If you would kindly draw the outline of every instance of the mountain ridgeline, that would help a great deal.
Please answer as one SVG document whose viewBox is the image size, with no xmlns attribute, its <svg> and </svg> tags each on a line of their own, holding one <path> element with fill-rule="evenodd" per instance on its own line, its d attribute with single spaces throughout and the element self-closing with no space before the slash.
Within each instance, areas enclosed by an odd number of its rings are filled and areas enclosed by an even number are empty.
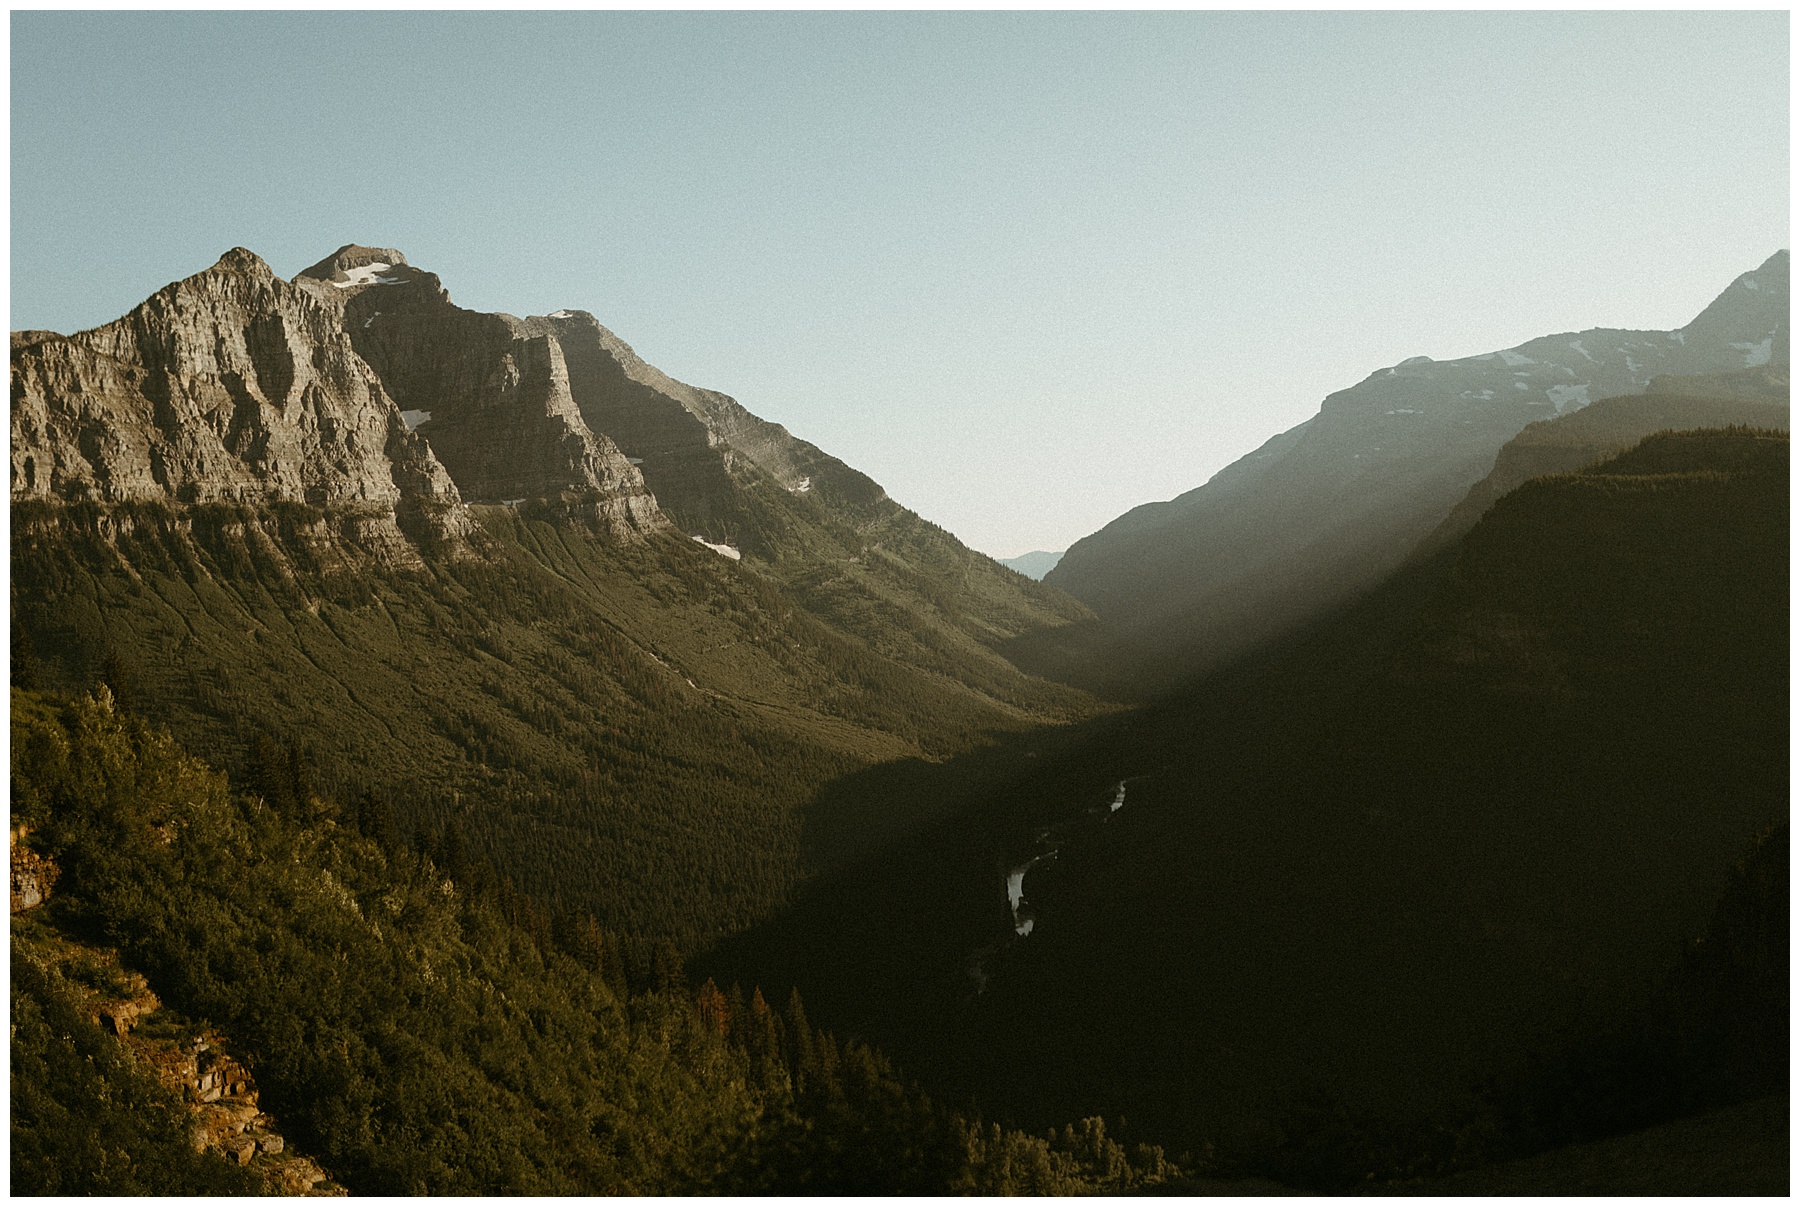
<svg viewBox="0 0 1800 1207">
<path fill-rule="evenodd" d="M 1446 361 L 1412 357 L 1328 397 L 1315 417 L 1271 439 L 1197 488 L 1170 501 L 1142 505 L 1074 544 L 1044 580 L 1088 603 L 1105 623 L 1084 633 L 1039 634 L 1021 643 L 1021 661 L 1118 695 L 1143 697 L 1246 652 L 1377 585 L 1403 563 L 1492 468 L 1497 451 L 1529 424 L 1572 413 L 1609 396 L 1643 393 L 1660 376 L 1698 377 L 1754 370 L 1786 372 L 1789 363 L 1788 252 L 1782 251 L 1739 278 L 1684 328 L 1666 332 L 1601 329 L 1542 337 L 1509 349 Z"/>
<path fill-rule="evenodd" d="M 845 852 L 801 849 L 802 809 L 830 779 L 877 760 L 948 755 L 1008 731 L 1093 713 L 1083 694 L 1024 675 L 996 651 L 1004 642 L 1089 615 L 1069 597 L 1015 575 L 889 499 L 873 481 L 722 395 L 669 380 L 584 313 L 523 319 L 463 310 L 397 251 L 348 246 L 287 282 L 243 248 L 158 293 L 117 322 L 75 335 L 14 334 L 12 436 L 14 650 L 50 689 L 81 690 L 112 670 L 116 695 L 240 770 L 292 755 L 335 797 L 381 796 L 408 831 L 455 831 L 528 890 L 595 915 L 606 928 L 689 943 L 744 925 L 778 905 L 809 867 Z M 838 829 L 852 845 L 880 836 Z"/>
</svg>

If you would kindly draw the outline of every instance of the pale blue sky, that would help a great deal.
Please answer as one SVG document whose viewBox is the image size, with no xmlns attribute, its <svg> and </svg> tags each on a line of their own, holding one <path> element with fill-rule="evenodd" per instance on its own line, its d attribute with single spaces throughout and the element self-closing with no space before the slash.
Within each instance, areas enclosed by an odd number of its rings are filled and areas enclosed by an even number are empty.
<svg viewBox="0 0 1800 1207">
<path fill-rule="evenodd" d="M 672 376 L 723 391 L 872 475 L 904 503 L 994 555 L 1062 548 L 1134 505 L 1184 492 L 1374 369 L 1419 353 L 1445 359 L 1588 326 L 1676 327 L 1788 240 L 1788 13 L 515 14 L 13 13 L 11 326 L 74 330 L 104 322 L 235 245 L 250 246 L 287 277 L 348 241 L 398 247 L 468 306 L 523 314 L 586 308 Z"/>
</svg>

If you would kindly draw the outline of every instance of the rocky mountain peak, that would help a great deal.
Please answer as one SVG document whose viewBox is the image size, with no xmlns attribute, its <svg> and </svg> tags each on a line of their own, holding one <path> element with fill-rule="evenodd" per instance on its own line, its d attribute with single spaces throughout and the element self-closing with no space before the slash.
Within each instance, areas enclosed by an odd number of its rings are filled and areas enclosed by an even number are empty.
<svg viewBox="0 0 1800 1207">
<path fill-rule="evenodd" d="M 456 487 L 426 441 L 412 434 L 378 377 L 354 351 L 330 287 L 301 288 L 276 276 L 260 256 L 235 247 L 206 270 L 171 284 L 114 322 L 65 338 L 16 343 L 12 359 L 12 497 L 61 501 L 193 503 L 293 502 L 331 511 L 377 545 L 407 557 L 403 533 L 450 538 L 469 532 Z"/>
<path fill-rule="evenodd" d="M 214 265 L 212 271 L 248 274 L 265 279 L 273 279 L 275 275 L 272 269 L 260 256 L 246 248 L 239 246 L 227 251 Z"/>
<path fill-rule="evenodd" d="M 1735 369 L 1788 364 L 1789 357 L 1788 307 L 1789 287 L 1789 252 L 1782 248 L 1756 269 L 1741 275 L 1680 332 L 1685 340 L 1722 345 L 1731 350 L 1725 359 L 1705 371 L 1721 372 Z"/>
<path fill-rule="evenodd" d="M 357 277 L 383 274 L 394 268 L 410 268 L 404 255 L 396 249 L 347 244 L 325 258 L 297 274 L 296 280 L 302 278 L 315 279 L 342 285 L 354 283 Z M 413 270 L 408 276 L 415 274 L 418 270 Z"/>
</svg>

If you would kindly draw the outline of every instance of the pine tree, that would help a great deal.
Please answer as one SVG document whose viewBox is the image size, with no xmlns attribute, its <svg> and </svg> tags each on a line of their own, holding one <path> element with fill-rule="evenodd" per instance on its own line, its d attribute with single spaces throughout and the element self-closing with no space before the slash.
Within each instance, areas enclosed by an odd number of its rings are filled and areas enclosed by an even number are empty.
<svg viewBox="0 0 1800 1207">
<path fill-rule="evenodd" d="M 710 1033 L 723 1037 L 730 1032 L 730 1018 L 729 1009 L 725 996 L 717 987 L 713 979 L 709 976 L 697 994 L 696 1003 L 696 1012 L 703 1028 Z"/>
<path fill-rule="evenodd" d="M 791 989 L 784 1020 L 788 1050 L 786 1054 L 795 1094 L 799 1096 L 805 1095 L 809 1084 L 818 1081 L 819 1066 L 814 1046 L 812 1031 L 808 1023 L 799 991 L 797 987 Z"/>
</svg>

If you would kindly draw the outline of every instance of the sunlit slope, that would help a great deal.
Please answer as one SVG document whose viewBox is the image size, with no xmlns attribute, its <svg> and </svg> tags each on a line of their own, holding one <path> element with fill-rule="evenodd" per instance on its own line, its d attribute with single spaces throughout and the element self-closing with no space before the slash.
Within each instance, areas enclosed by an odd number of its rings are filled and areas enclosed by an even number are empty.
<svg viewBox="0 0 1800 1207">
<path fill-rule="evenodd" d="M 33 657 L 48 685 L 82 686 L 114 671 L 124 675 L 137 708 L 235 766 L 260 738 L 307 747 L 322 781 L 350 796 L 367 789 L 387 793 L 404 824 L 432 831 L 451 822 L 525 889 L 592 911 L 608 926 L 639 933 L 701 935 L 738 927 L 778 903 L 802 874 L 799 810 L 826 782 L 875 760 L 951 754 L 998 732 L 1083 714 L 1092 707 L 1073 691 L 1027 678 L 885 578 L 879 554 L 853 587 L 828 570 L 791 591 L 676 534 L 624 545 L 548 509 L 477 508 L 478 555 L 429 557 L 413 571 L 386 566 L 340 538 L 325 541 L 307 508 L 15 505 L 12 592 L 18 651 Z M 859 634 L 874 612 L 888 637 L 879 648 Z"/>
<path fill-rule="evenodd" d="M 12 834 L 16 857 L 29 851 L 42 894 L 12 917 L 12 1191 L 29 1195 L 343 1192 L 355 1194 L 1115 1194 L 1177 1174 L 1158 1149 L 1122 1147 L 1094 1117 L 1047 1138 L 1005 1131 L 931 1103 L 878 1053 L 812 1028 L 798 996 L 773 1010 L 755 986 L 690 985 L 665 946 L 623 943 L 567 911 L 536 906 L 451 842 L 415 850 L 379 810 L 320 797 L 278 770 L 279 791 L 244 792 L 141 720 L 119 711 L 107 691 L 65 699 L 16 689 L 12 692 Z M 308 1156 L 270 1135 L 275 1122 Z"/>
<path fill-rule="evenodd" d="M 1785 433 L 1742 431 L 1665 434 L 1586 472 L 1535 479 L 1502 499 L 1460 543 L 1234 679 L 1205 680 L 1158 708 L 1103 721 L 1060 748 L 1039 738 L 966 765 L 984 784 L 961 817 L 818 889 L 793 916 L 721 952 L 719 967 L 770 959 L 800 984 L 817 1014 L 874 1037 L 949 1088 L 1029 1122 L 1078 1100 L 1127 1117 L 1178 1149 L 1255 1121 L 1286 1091 L 1331 1087 L 1362 1103 L 1427 1104 L 1455 1099 L 1481 1071 L 1502 1068 L 1571 1011 L 1620 1009 L 1702 927 L 1725 872 L 1755 834 L 1787 813 L 1787 443 Z M 1014 939 L 1003 880 L 1042 831 L 1104 805 L 1128 776 L 1128 803 L 1025 875 L 1033 933 Z M 992 944 L 981 993 L 968 973 L 970 953 Z"/>
</svg>

